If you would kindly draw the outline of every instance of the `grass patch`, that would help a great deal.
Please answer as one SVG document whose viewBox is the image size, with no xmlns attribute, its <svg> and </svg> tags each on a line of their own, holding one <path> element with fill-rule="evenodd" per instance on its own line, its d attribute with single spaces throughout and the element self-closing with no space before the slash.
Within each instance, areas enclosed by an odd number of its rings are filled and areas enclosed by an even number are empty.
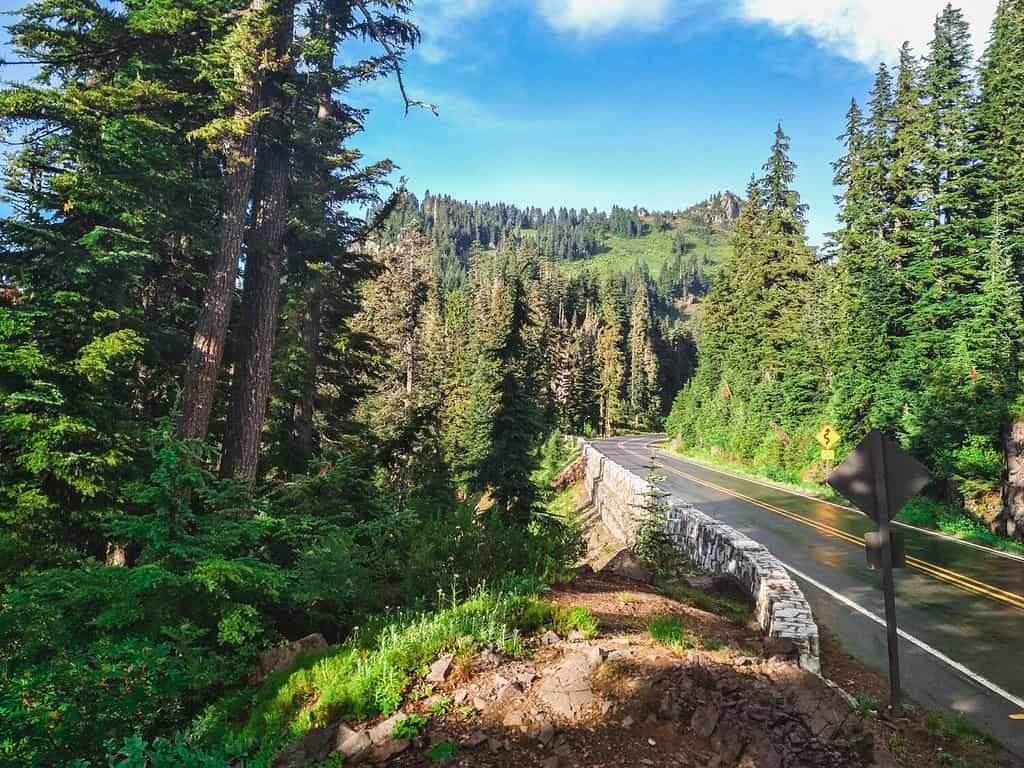
<svg viewBox="0 0 1024 768">
<path fill-rule="evenodd" d="M 545 505 L 545 511 L 549 514 L 567 523 L 575 524 L 577 511 L 575 495 L 576 497 L 577 486 L 571 486 L 554 495 L 550 501 Z"/>
<path fill-rule="evenodd" d="M 611 275 L 627 271 L 644 264 L 653 275 L 657 275 L 663 266 L 674 262 L 673 241 L 676 232 L 682 232 L 700 260 L 709 262 L 704 266 L 706 275 L 713 277 L 718 267 L 732 252 L 728 234 L 716 232 L 709 245 L 697 234 L 689 230 L 685 223 L 677 223 L 675 227 L 662 231 L 649 232 L 641 237 L 631 238 L 610 235 L 604 239 L 600 252 L 589 258 L 573 261 L 558 262 L 558 266 L 567 274 L 574 275 L 587 271 L 602 275 Z"/>
<path fill-rule="evenodd" d="M 709 650 L 716 651 L 721 650 L 727 647 L 727 642 L 722 639 L 715 636 L 712 636 L 705 639 L 703 643 L 704 647 Z"/>
<path fill-rule="evenodd" d="M 672 616 L 653 617 L 648 624 L 648 632 L 653 642 L 677 649 L 694 648 L 697 644 L 696 639 L 687 631 L 683 622 L 679 617 Z"/>
<path fill-rule="evenodd" d="M 524 609 L 516 626 L 522 634 L 530 634 L 550 630 L 564 636 L 575 630 L 581 631 L 588 640 L 598 635 L 598 623 L 590 610 L 583 606 L 573 606 L 569 607 L 538 602 L 535 602 Z"/>
<path fill-rule="evenodd" d="M 432 763 L 440 763 L 458 754 L 461 750 L 461 746 L 458 742 L 442 741 L 434 744 L 428 749 L 427 756 Z"/>
<path fill-rule="evenodd" d="M 273 674 L 252 699 L 249 717 L 239 729 L 224 725 L 219 734 L 212 728 L 207 737 L 216 741 L 259 745 L 250 767 L 266 766 L 281 747 L 316 727 L 340 720 L 356 720 L 396 711 L 419 671 L 445 651 L 464 656 L 490 644 L 506 655 L 520 658 L 527 653 L 522 637 L 522 618 L 536 613 L 540 604 L 534 594 L 514 594 L 481 590 L 471 598 L 430 614 L 406 612 L 382 617 L 355 633 L 346 643 L 303 660 L 298 667 Z"/>
<path fill-rule="evenodd" d="M 911 500 L 895 519 L 911 525 L 937 530 L 951 536 L 1005 551 L 1024 555 L 1024 543 L 997 536 L 981 523 L 938 501 L 925 497 L 919 497 Z"/>
<path fill-rule="evenodd" d="M 703 592 L 686 587 L 669 585 L 663 588 L 664 592 L 673 599 L 685 605 L 722 616 L 737 626 L 746 626 L 751 619 L 752 614 L 750 608 L 742 603 L 728 598 L 714 596 Z"/>
<path fill-rule="evenodd" d="M 990 747 L 993 743 L 992 737 L 979 729 L 969 724 L 961 717 L 956 717 L 938 712 L 930 712 L 925 716 L 922 724 L 926 732 L 933 737 L 948 742 L 956 743 L 966 747 L 970 746 L 979 747 Z"/>
</svg>

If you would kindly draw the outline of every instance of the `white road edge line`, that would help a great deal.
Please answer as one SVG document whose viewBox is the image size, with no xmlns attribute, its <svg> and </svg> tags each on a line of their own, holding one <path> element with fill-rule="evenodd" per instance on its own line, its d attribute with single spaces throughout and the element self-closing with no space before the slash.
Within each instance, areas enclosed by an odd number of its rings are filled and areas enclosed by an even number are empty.
<svg viewBox="0 0 1024 768">
<path fill-rule="evenodd" d="M 921 640 L 900 629 L 899 636 L 967 677 L 978 684 L 1006 700 L 1020 710 L 1024 710 L 1024 699 L 1019 698 L 947 656 Z M 870 619 L 882 627 L 886 626 L 885 620 L 841 594 L 785 563 L 781 564 L 794 575 L 822 591 L 829 596 Z"/>
<path fill-rule="evenodd" d="M 696 461 L 673 455 L 661 450 L 666 457 L 684 463 L 688 463 L 707 470 L 783 493 L 803 498 L 850 512 L 860 512 L 854 508 L 824 499 L 759 480 L 743 476 Z M 1024 556 L 982 545 L 929 529 L 899 521 L 892 521 L 896 525 L 946 540 L 1007 558 L 1024 562 Z"/>
</svg>

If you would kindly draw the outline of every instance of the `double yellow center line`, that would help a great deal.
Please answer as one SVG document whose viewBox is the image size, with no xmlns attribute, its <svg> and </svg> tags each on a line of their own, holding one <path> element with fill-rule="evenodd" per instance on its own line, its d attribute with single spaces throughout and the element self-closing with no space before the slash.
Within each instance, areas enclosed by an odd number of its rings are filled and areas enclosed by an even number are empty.
<svg viewBox="0 0 1024 768">
<path fill-rule="evenodd" d="M 1019 595 L 985 583 L 966 575 L 908 555 L 906 559 L 909 567 L 964 590 L 996 600 L 1020 609 L 1024 609 L 1024 596 Z M 684 479 L 723 493 L 817 530 L 824 535 L 844 540 L 859 547 L 863 547 L 863 540 L 849 533 L 822 522 L 808 518 L 703 479 L 694 476 L 662 463 L 661 468 Z M 646 459 L 641 455 L 623 446 L 623 450 L 636 458 Z"/>
</svg>

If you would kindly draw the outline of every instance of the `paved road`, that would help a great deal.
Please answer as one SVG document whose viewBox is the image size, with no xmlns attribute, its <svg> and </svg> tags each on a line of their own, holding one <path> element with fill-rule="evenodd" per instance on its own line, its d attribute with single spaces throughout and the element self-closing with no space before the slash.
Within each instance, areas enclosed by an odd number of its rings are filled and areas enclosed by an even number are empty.
<svg viewBox="0 0 1024 768">
<path fill-rule="evenodd" d="M 1024 719 L 1011 719 L 1024 713 L 1024 558 L 970 545 L 923 529 L 903 527 L 910 568 L 897 571 L 897 616 L 902 632 L 900 646 L 903 686 L 913 699 L 930 708 L 959 712 L 1024 759 Z M 868 666 L 886 676 L 886 651 L 880 574 L 866 567 L 862 535 L 872 527 L 870 521 L 857 511 L 728 474 L 657 451 L 663 490 L 743 532 L 765 546 L 788 567 L 804 591 L 818 619 L 836 634 L 847 650 Z M 656 447 L 651 437 L 599 439 L 594 444 L 610 458 L 641 475 Z"/>
</svg>

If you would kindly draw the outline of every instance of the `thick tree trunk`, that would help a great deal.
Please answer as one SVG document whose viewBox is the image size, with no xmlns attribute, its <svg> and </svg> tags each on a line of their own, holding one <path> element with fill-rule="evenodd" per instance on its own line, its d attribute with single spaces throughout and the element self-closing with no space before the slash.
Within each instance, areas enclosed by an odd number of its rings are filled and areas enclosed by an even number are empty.
<svg viewBox="0 0 1024 768">
<path fill-rule="evenodd" d="M 256 156 L 256 177 L 253 204 L 253 224 L 247 247 L 242 304 L 242 319 L 221 463 L 221 475 L 252 479 L 256 477 L 261 439 L 270 394 L 271 368 L 278 323 L 283 243 L 288 221 L 288 198 L 290 166 L 283 90 L 276 77 L 268 82 L 265 102 L 270 108 L 271 114 L 261 133 Z M 279 60 L 288 55 L 293 33 L 293 6 L 282 7 L 277 38 L 277 53 Z"/>
<path fill-rule="evenodd" d="M 236 120 L 247 124 L 243 134 L 227 142 L 224 152 L 224 184 L 216 249 L 209 269 L 202 305 L 182 386 L 182 409 L 176 424 L 176 434 L 181 439 L 206 439 L 230 318 L 253 180 L 253 165 L 256 142 L 256 121 L 254 117 L 259 108 L 259 77 L 255 72 L 233 114 Z M 252 12 L 262 11 L 266 4 L 265 0 L 252 0 L 249 7 Z"/>
<path fill-rule="evenodd" d="M 209 271 L 202 305 L 193 340 L 192 349 L 183 383 L 181 413 L 177 422 L 177 436 L 181 439 L 204 439 L 207 434 L 219 371 L 221 365 L 229 322 L 244 233 L 247 209 L 252 186 L 255 139 L 254 130 L 227 149 L 225 172 L 225 186 L 217 248 Z"/>
<path fill-rule="evenodd" d="M 1004 447 L 1007 471 L 1003 492 L 1003 521 L 1001 526 L 1010 537 L 1024 538 L 1024 413 L 1013 417 L 1007 429 L 1004 440 Z"/>
</svg>

